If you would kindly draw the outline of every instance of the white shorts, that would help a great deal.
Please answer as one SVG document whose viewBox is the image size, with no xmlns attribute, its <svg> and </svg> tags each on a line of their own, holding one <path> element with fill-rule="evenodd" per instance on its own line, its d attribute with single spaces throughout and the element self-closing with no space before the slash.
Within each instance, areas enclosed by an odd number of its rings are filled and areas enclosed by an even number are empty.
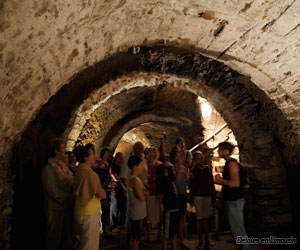
<svg viewBox="0 0 300 250">
<path fill-rule="evenodd" d="M 211 196 L 195 196 L 194 199 L 194 203 L 196 210 L 196 215 L 198 220 L 201 219 L 208 219 L 212 214 L 212 203 Z"/>
<path fill-rule="evenodd" d="M 151 225 L 156 225 L 157 223 L 161 221 L 162 211 L 162 205 L 161 201 L 162 199 L 162 195 L 157 195 L 155 196 L 148 196 L 146 201 L 147 211 L 147 222 L 153 224 Z"/>
</svg>

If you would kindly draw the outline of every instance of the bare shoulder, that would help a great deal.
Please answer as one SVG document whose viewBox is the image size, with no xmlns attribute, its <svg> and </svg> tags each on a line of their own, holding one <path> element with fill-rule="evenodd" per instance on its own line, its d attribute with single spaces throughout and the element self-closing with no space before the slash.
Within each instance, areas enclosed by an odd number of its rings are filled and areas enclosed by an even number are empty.
<svg viewBox="0 0 300 250">
<path fill-rule="evenodd" d="M 134 177 L 133 179 L 132 177 L 132 184 L 133 186 L 140 185 L 140 181 L 139 181 L 138 177 Z"/>
<path fill-rule="evenodd" d="M 231 160 L 230 159 L 229 165 L 228 163 L 229 169 L 234 170 L 238 170 L 239 169 L 239 165 L 237 161 L 235 159 Z"/>
<path fill-rule="evenodd" d="M 128 186 L 128 187 L 132 189 L 133 187 L 137 185 L 138 181 L 137 177 L 132 177 L 129 179 Z"/>
</svg>

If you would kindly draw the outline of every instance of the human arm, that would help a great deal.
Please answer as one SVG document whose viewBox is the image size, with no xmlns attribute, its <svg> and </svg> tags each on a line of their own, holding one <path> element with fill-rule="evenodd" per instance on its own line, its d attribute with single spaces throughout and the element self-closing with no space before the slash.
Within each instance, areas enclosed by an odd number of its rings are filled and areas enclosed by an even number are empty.
<svg viewBox="0 0 300 250">
<path fill-rule="evenodd" d="M 194 205 L 194 182 L 192 179 L 189 185 L 189 188 L 188 201 L 191 207 L 195 206 Z"/>
<path fill-rule="evenodd" d="M 143 192 L 143 193 L 145 196 L 149 196 L 150 193 L 149 190 L 146 185 L 144 185 Z"/>
<path fill-rule="evenodd" d="M 114 165 L 110 167 L 109 171 L 110 175 L 113 180 L 113 181 L 117 182 L 120 181 L 120 177 L 115 170 L 115 166 Z"/>
<path fill-rule="evenodd" d="M 113 181 L 118 182 L 119 181 L 119 177 L 114 175 L 115 174 L 112 174 L 110 175 L 113 180 Z"/>
<path fill-rule="evenodd" d="M 145 194 L 144 193 L 137 178 L 134 178 L 132 181 L 132 185 L 134 192 L 136 196 L 140 201 L 144 201 L 145 200 L 147 195 Z"/>
<path fill-rule="evenodd" d="M 71 171 L 69 170 L 67 165 L 65 165 L 61 164 L 56 167 L 56 171 L 59 177 L 62 179 L 66 186 L 71 187 L 74 183 L 74 177 Z"/>
<path fill-rule="evenodd" d="M 190 151 L 186 150 L 182 151 L 185 152 L 186 156 L 185 154 L 185 159 L 183 163 L 184 167 L 185 165 L 187 169 L 188 169 L 192 167 L 192 163 L 193 157 Z"/>
<path fill-rule="evenodd" d="M 104 199 L 106 198 L 106 191 L 103 187 L 101 183 L 100 178 L 94 178 L 94 181 L 97 182 L 96 191 L 95 196 L 96 194 L 99 198 Z"/>
<path fill-rule="evenodd" d="M 244 162 L 240 162 L 240 165 L 244 166 L 242 167 L 251 168 L 259 168 L 259 165 L 254 164 L 252 163 Z"/>
<path fill-rule="evenodd" d="M 188 158 L 185 164 L 184 165 L 188 168 L 190 168 L 192 163 L 192 158 Z"/>
<path fill-rule="evenodd" d="M 239 187 L 240 185 L 239 170 L 239 166 L 237 162 L 235 161 L 230 161 L 228 165 L 229 173 L 229 180 L 226 180 L 222 178 L 218 173 L 215 177 L 215 179 L 217 184 L 225 185 L 231 187 Z"/>
</svg>

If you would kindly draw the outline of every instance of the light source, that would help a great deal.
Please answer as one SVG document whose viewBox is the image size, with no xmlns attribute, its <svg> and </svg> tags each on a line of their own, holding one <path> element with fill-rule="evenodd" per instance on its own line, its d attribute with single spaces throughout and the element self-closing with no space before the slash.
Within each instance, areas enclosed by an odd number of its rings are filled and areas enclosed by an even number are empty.
<svg viewBox="0 0 300 250">
<path fill-rule="evenodd" d="M 206 119 L 210 118 L 212 111 L 212 109 L 209 103 L 207 101 L 203 103 L 201 103 L 201 112 L 204 119 Z"/>
</svg>

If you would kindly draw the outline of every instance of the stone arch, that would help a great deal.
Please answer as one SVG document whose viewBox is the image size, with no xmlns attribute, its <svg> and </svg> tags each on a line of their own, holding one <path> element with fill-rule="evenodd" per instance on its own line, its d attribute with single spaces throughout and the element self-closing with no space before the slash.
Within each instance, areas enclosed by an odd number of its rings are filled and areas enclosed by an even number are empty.
<svg viewBox="0 0 300 250">
<path fill-rule="evenodd" d="M 116 133 L 120 136 L 128 130 L 134 124 L 143 123 L 143 120 L 159 122 L 164 122 L 166 126 L 173 126 L 174 123 L 182 133 L 186 135 L 190 146 L 198 143 L 199 137 L 203 136 L 202 132 L 203 128 L 201 124 L 200 109 L 199 104 L 196 104 L 197 96 L 190 92 L 181 88 L 175 87 L 171 84 L 167 86 L 157 82 L 160 75 L 154 74 L 147 74 L 142 73 L 135 76 L 131 79 L 125 76 L 119 80 L 127 78 L 130 83 L 128 87 L 126 83 L 118 87 L 122 89 L 126 88 L 126 91 L 120 92 L 119 89 L 115 89 L 116 95 L 111 94 L 111 98 L 103 103 L 100 96 L 99 100 L 103 105 L 99 106 L 89 117 L 89 112 L 86 114 L 89 119 L 85 122 L 81 123 L 82 119 L 74 119 L 80 122 L 73 124 L 73 128 L 68 137 L 69 141 L 84 144 L 91 142 L 95 144 L 96 149 L 104 147 L 110 147 L 115 143 Z M 137 88 L 135 80 L 145 75 L 150 82 L 146 81 L 144 87 L 141 83 Z M 107 84 L 115 85 L 114 80 Z M 101 93 L 103 89 L 101 87 L 97 92 Z M 151 75 L 157 80 L 150 80 Z M 79 116 L 85 116 L 82 112 Z M 183 103 L 178 102 L 179 98 Z M 156 85 L 153 81 L 157 81 Z M 189 132 L 193 129 L 193 133 Z M 177 77 L 171 77 L 174 79 Z"/>
<path fill-rule="evenodd" d="M 154 72 L 174 75 L 192 80 L 188 82 L 184 81 L 175 83 L 190 90 L 197 89 L 196 85 L 200 84 L 208 99 L 226 120 L 236 135 L 243 158 L 254 158 L 260 167 L 256 172 L 258 183 L 255 192 L 256 209 L 260 211 L 269 211 L 269 215 L 263 212 L 255 214 L 256 222 L 260 221 L 261 227 L 256 233 L 262 235 L 274 232 L 276 224 L 289 225 L 291 217 L 288 198 L 284 176 L 284 167 L 276 145 L 273 140 L 271 132 L 260 117 L 261 104 L 250 95 L 246 84 L 251 84 L 250 80 L 245 80 L 243 76 L 232 70 L 223 64 L 203 56 L 193 51 L 176 47 L 154 46 L 152 47 L 139 47 L 139 52 L 135 53 L 134 49 L 120 53 L 83 71 L 65 86 L 54 96 L 48 102 L 23 134 L 15 152 L 24 155 L 25 148 L 33 146 L 31 142 L 35 142 L 41 154 L 37 155 L 37 149 L 28 156 L 35 158 L 34 164 L 38 173 L 45 162 L 47 142 L 52 136 L 58 136 L 63 134 L 71 116 L 71 112 L 82 103 L 92 91 L 106 83 L 130 72 Z M 270 197 L 274 194 L 277 194 L 268 201 L 264 201 L 265 197 Z M 59 109 L 62 105 L 65 109 Z"/>
<path fill-rule="evenodd" d="M 163 125 L 167 126 L 171 124 L 173 125 L 171 126 L 179 126 L 179 125 L 184 123 L 185 122 L 192 122 L 184 117 L 182 119 L 178 119 L 176 120 L 172 117 L 161 116 L 150 114 L 144 113 L 129 120 L 127 120 L 126 124 L 120 124 L 121 129 L 116 133 L 113 133 L 116 131 L 112 128 L 107 134 L 103 141 L 102 147 L 107 147 L 113 149 L 117 146 L 117 144 L 121 138 L 125 133 L 138 126 L 144 123 L 151 123 Z M 187 138 L 187 137 L 182 129 L 180 129 L 178 133 L 179 134 L 185 138 Z M 190 144 L 191 142 L 195 143 L 198 142 L 192 139 L 191 139 L 187 142 Z"/>
</svg>

